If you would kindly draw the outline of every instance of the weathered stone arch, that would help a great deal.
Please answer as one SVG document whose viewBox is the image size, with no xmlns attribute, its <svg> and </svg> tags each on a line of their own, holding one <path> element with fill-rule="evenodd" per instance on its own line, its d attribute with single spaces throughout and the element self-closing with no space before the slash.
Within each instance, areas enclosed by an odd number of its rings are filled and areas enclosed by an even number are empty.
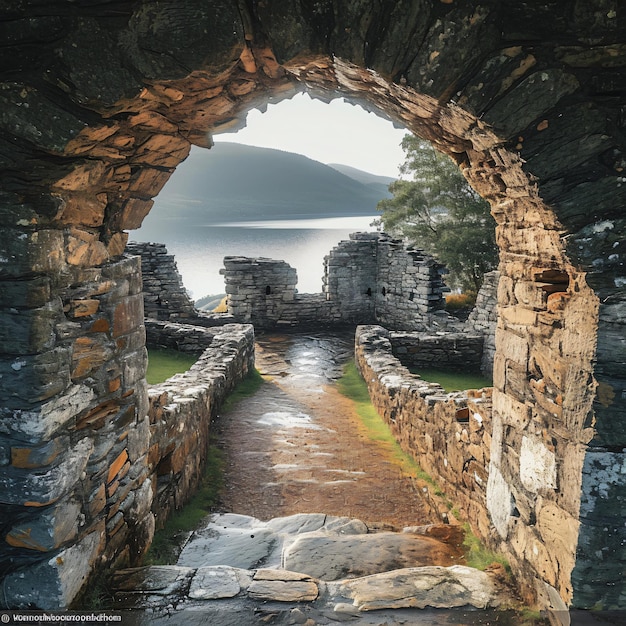
<svg viewBox="0 0 626 626">
<path fill-rule="evenodd" d="M 549 2 L 537 6 L 436 0 L 283 2 L 185 1 L 49 3 L 8 1 L 1 11 L 4 40 L 0 94 L 0 158 L 3 170 L 0 203 L 0 334 L 1 342 L 0 472 L 3 548 L 0 564 L 10 572 L 54 561 L 59 552 L 76 563 L 79 581 L 100 561 L 131 562 L 150 535 L 147 450 L 144 438 L 146 406 L 141 296 L 136 263 L 122 257 L 129 229 L 138 227 L 160 189 L 193 145 L 210 146 L 210 134 L 242 125 L 247 110 L 305 91 L 321 98 L 344 96 L 404 124 L 454 158 L 474 187 L 492 203 L 502 259 L 495 378 L 490 512 L 496 530 L 491 542 L 505 542 L 523 579 L 548 582 L 568 605 L 624 606 L 624 448 L 626 444 L 624 312 L 624 268 L 626 16 L 616 0 Z M 59 509 L 62 501 L 80 522 L 71 528 Z M 126 499 L 112 499 L 121 484 Z"/>
</svg>

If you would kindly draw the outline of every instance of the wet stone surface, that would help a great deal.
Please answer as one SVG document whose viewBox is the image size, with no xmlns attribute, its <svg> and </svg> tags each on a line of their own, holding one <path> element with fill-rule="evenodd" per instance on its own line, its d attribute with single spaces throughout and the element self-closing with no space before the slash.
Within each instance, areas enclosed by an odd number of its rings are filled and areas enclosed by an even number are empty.
<svg viewBox="0 0 626 626">
<path fill-rule="evenodd" d="M 219 445 L 226 451 L 227 467 L 222 503 L 223 510 L 265 520 L 298 513 L 316 513 L 359 518 L 371 526 L 399 528 L 441 522 L 430 511 L 414 481 L 401 467 L 388 446 L 370 439 L 355 412 L 353 403 L 340 394 L 333 383 L 341 376 L 344 364 L 353 356 L 353 335 L 347 332 L 340 334 L 263 334 L 257 336 L 256 365 L 267 381 L 254 396 L 244 399 L 229 413 L 221 416 L 216 425 L 219 435 Z"/>
<path fill-rule="evenodd" d="M 264 522 L 247 516 L 231 514 L 211 515 L 205 527 L 193 533 L 183 550 L 177 565 L 139 568 L 119 571 L 113 579 L 114 609 L 144 609 L 143 618 L 178 624 L 187 616 L 196 617 L 202 615 L 212 624 L 329 624 L 348 621 L 363 624 L 437 624 L 425 607 L 444 609 L 450 624 L 473 624 L 471 620 L 457 621 L 453 608 L 484 610 L 500 606 L 505 596 L 495 576 L 461 565 L 442 566 L 433 564 L 442 560 L 455 561 L 454 551 L 441 543 L 412 531 L 369 533 L 367 526 L 360 520 L 314 514 L 301 514 Z"/>
<path fill-rule="evenodd" d="M 225 451 L 228 465 L 221 505 L 225 512 L 208 517 L 205 524 L 188 538 L 175 565 L 118 571 L 113 582 L 114 609 L 140 609 L 132 612 L 137 624 L 214 624 L 220 626 L 258 624 L 390 624 L 440 625 L 507 624 L 496 611 L 504 595 L 498 577 L 463 566 L 460 528 L 436 523 L 416 486 L 386 445 L 371 440 L 364 430 L 351 402 L 340 394 L 333 383 L 341 376 L 343 366 L 352 356 L 352 336 L 348 334 L 318 335 L 262 335 L 257 338 L 257 367 L 267 380 L 258 391 L 218 419 L 219 444 Z"/>
</svg>

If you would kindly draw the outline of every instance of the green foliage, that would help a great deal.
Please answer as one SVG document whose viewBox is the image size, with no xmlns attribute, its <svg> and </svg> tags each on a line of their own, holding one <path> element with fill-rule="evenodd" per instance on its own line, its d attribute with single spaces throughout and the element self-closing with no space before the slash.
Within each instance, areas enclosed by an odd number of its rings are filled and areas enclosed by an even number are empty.
<svg viewBox="0 0 626 626">
<path fill-rule="evenodd" d="M 473 533 L 468 523 L 463 523 L 464 531 L 465 531 L 463 544 L 467 565 L 483 571 L 491 565 L 497 563 L 503 566 L 508 574 L 510 572 L 510 567 L 508 561 L 500 554 L 486 549 L 478 538 Z"/>
<path fill-rule="evenodd" d="M 146 374 L 147 383 L 153 385 L 163 382 L 175 374 L 187 371 L 197 360 L 197 356 L 192 354 L 184 353 L 169 349 L 151 348 L 148 355 L 148 366 Z"/>
<path fill-rule="evenodd" d="M 242 399 L 253 395 L 260 387 L 265 382 L 262 376 L 256 369 L 252 369 L 248 374 L 236 387 L 229 395 L 226 399 L 223 405 L 222 410 L 224 413 L 229 411 Z"/>
<path fill-rule="evenodd" d="M 411 372 L 416 374 L 426 381 L 440 384 L 446 392 L 460 391 L 470 389 L 479 389 L 492 386 L 492 380 L 479 374 L 454 372 L 447 370 L 432 369 L 410 368 Z"/>
<path fill-rule="evenodd" d="M 394 197 L 380 201 L 377 208 L 382 212 L 380 221 L 387 232 L 404 237 L 411 243 L 437 257 L 450 270 L 450 286 L 477 291 L 480 287 L 484 273 L 496 268 L 498 260 L 495 239 L 495 222 L 490 213 L 489 204 L 470 187 L 456 164 L 446 156 L 436 152 L 429 143 L 412 135 L 406 135 L 401 144 L 406 153 L 406 159 L 400 170 L 402 175 L 412 175 L 412 180 L 401 179 L 391 184 L 389 188 Z"/>
</svg>

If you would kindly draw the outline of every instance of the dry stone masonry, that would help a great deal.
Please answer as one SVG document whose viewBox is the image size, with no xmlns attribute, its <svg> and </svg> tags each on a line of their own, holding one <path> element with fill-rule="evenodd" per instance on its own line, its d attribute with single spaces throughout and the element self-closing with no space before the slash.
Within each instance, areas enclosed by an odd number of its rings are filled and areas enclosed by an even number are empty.
<svg viewBox="0 0 626 626">
<path fill-rule="evenodd" d="M 492 375 L 494 358 L 496 350 L 495 341 L 495 333 L 497 321 L 497 296 L 500 273 L 496 270 L 486 274 L 476 299 L 475 305 L 468 318 L 466 327 L 483 335 L 484 339 L 481 369 L 486 374 Z"/>
<path fill-rule="evenodd" d="M 146 547 L 129 538 L 149 536 L 148 460 L 144 453 L 147 400 L 142 300 L 137 262 L 123 257 L 128 231 L 139 227 L 154 198 L 193 145 L 210 147 L 212 134 L 243 127 L 247 111 L 304 91 L 324 99 L 342 96 L 378 112 L 428 140 L 457 163 L 474 188 L 491 203 L 500 255 L 495 351 L 492 431 L 487 498 L 490 520 L 502 543 L 529 565 L 528 580 L 541 580 L 535 596 L 548 594 L 573 607 L 625 607 L 624 450 L 626 446 L 625 238 L 626 100 L 626 17 L 623 2 L 604 0 L 534 3 L 342 0 L 314 3 L 206 1 L 45 4 L 29 0 L 1 4 L 0 27 L 6 34 L 0 56 L 0 436 L 3 589 L 11 588 L 15 604 L 69 603 L 95 566 Z M 568 530 L 559 540 L 555 528 Z"/>
<path fill-rule="evenodd" d="M 149 460 L 153 493 L 152 509 L 158 526 L 162 525 L 173 510 L 180 509 L 194 492 L 202 477 L 208 450 L 211 423 L 225 398 L 233 389 L 254 367 L 254 329 L 248 325 L 227 324 L 219 328 L 211 329 L 176 323 L 161 322 L 146 319 L 148 347 L 161 347 L 199 355 L 195 364 L 185 373 L 177 374 L 161 384 L 148 388 L 150 436 Z"/>
<path fill-rule="evenodd" d="M 283 261 L 261 258 L 225 257 L 223 271 L 228 299 L 228 312 L 238 322 L 249 322 L 261 328 L 333 325 L 350 325 L 377 321 L 392 328 L 423 329 L 455 322 L 442 311 L 445 304 L 444 293 L 448 290 L 442 278 L 444 268 L 431 257 L 381 233 L 352 233 L 349 240 L 342 241 L 325 256 L 322 294 L 298 294 L 296 270 Z"/>
<path fill-rule="evenodd" d="M 470 520 L 475 531 L 482 537 L 489 537 L 491 524 L 486 505 L 486 493 L 489 471 L 491 440 L 491 388 L 467 392 L 446 393 L 439 384 L 427 382 L 409 371 L 400 358 L 394 356 L 394 352 L 402 352 L 406 345 L 406 337 L 391 332 L 379 326 L 358 326 L 355 339 L 355 356 L 357 366 L 367 384 L 372 402 L 380 414 L 387 422 L 403 449 L 415 458 L 423 469 L 434 478 L 445 493 L 449 493 L 464 519 Z M 442 333 L 439 340 L 443 347 L 446 343 L 452 351 L 457 337 L 453 334 L 449 336 Z M 422 336 L 417 332 L 413 345 L 419 347 Z M 444 516 L 449 512 L 444 508 L 439 512 Z"/>
<path fill-rule="evenodd" d="M 504 439 L 499 428 L 500 415 L 492 407 L 491 389 L 447 394 L 436 384 L 425 382 L 405 368 L 405 337 L 376 326 L 362 326 L 357 329 L 356 344 L 357 365 L 367 383 L 373 403 L 389 425 L 401 444 L 452 498 L 464 518 L 469 520 L 476 532 L 495 548 L 505 553 L 522 584 L 533 586 L 543 580 L 559 590 L 569 583 L 569 576 L 574 560 L 574 544 L 579 522 L 569 513 L 567 500 L 551 498 L 550 491 L 555 491 L 563 473 L 569 470 L 569 460 L 563 456 L 568 448 L 548 447 L 527 435 Z M 506 480 L 493 457 L 501 461 L 513 455 L 520 460 L 517 466 L 506 465 Z M 455 346 L 456 336 L 442 334 L 438 341 Z M 423 343 L 419 335 L 415 344 L 416 353 Z M 524 494 L 542 494 L 534 498 Z M 512 541 L 502 541 L 512 534 Z M 402 341 L 399 348 L 398 335 Z"/>
<path fill-rule="evenodd" d="M 198 316 L 195 307 L 183 285 L 182 279 L 178 271 L 173 255 L 169 255 L 164 244 L 152 243 L 129 242 L 126 247 L 127 253 L 140 256 L 142 269 L 144 300 L 144 315 L 149 318 L 168 321 L 184 320 Z"/>
</svg>

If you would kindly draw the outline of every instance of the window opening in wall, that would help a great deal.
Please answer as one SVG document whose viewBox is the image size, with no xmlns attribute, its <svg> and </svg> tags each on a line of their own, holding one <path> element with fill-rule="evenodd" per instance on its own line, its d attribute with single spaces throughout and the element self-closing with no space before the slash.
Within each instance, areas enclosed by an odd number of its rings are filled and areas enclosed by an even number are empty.
<svg viewBox="0 0 626 626">
<path fill-rule="evenodd" d="M 366 293 L 367 296 L 371 297 L 372 293 L 372 291 L 371 287 L 368 287 Z"/>
<path fill-rule="evenodd" d="M 271 295 L 271 288 L 268 284 L 265 289 L 265 295 Z"/>
<path fill-rule="evenodd" d="M 383 285 L 381 292 L 382 296 L 385 297 L 386 295 L 386 289 Z"/>
<path fill-rule="evenodd" d="M 168 253 L 174 255 L 185 286 L 194 300 L 224 293 L 224 279 L 219 273 L 225 256 L 265 257 L 285 261 L 298 271 L 298 293 L 318 293 L 323 291 L 324 256 L 340 241 L 348 239 L 349 233 L 376 230 L 372 223 L 379 215 L 376 203 L 389 196 L 388 185 L 399 177 L 399 167 L 405 157 L 400 143 L 407 130 L 396 127 L 389 121 L 338 98 L 328 103 L 312 99 L 306 94 L 298 94 L 292 98 L 268 105 L 263 113 L 255 109 L 248 112 L 245 128 L 238 132 L 218 133 L 211 138 L 214 146 L 209 150 L 193 146 L 189 157 L 179 165 L 157 198 L 141 229 L 130 235 L 135 241 L 156 241 L 166 244 Z"/>
<path fill-rule="evenodd" d="M 409 295 L 409 301 L 413 301 L 414 299 L 414 295 L 415 295 L 413 291 L 411 291 Z"/>
</svg>

